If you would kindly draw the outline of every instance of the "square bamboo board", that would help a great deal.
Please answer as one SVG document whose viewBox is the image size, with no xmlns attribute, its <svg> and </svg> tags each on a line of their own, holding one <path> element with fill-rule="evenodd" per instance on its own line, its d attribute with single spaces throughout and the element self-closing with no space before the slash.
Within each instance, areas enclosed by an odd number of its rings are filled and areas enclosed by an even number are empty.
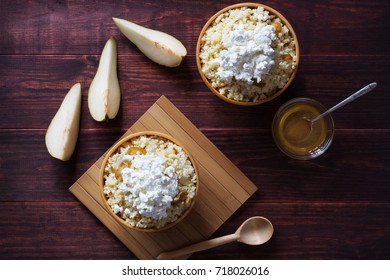
<svg viewBox="0 0 390 280">
<path fill-rule="evenodd" d="M 190 244 L 208 239 L 258 188 L 211 142 L 163 95 L 145 113 L 123 136 L 142 131 L 158 131 L 172 136 L 182 143 L 194 159 L 198 168 L 199 182 L 199 191 L 198 198 L 192 210 L 186 218 L 177 225 L 172 228 L 162 232 L 149 233 L 136 231 L 126 228 L 114 219 L 106 209 L 99 192 L 99 172 L 104 156 L 103 154 L 69 189 L 96 217 L 140 259 L 155 259 L 163 251 L 170 251 Z"/>
</svg>

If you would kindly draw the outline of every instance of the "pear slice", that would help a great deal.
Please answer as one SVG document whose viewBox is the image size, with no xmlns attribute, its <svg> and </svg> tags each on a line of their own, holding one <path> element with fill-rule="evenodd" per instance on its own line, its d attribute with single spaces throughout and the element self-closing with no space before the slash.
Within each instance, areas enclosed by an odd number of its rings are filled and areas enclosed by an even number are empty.
<svg viewBox="0 0 390 280">
<path fill-rule="evenodd" d="M 76 83 L 69 91 L 63 100 L 61 105 L 51 122 L 47 130 L 45 137 L 45 143 L 49 154 L 55 158 L 65 161 L 69 160 L 75 148 L 77 142 L 79 130 L 80 116 L 82 95 L 81 94 L 81 87 L 80 83 Z"/>
<path fill-rule="evenodd" d="M 91 83 L 88 94 L 88 105 L 91 116 L 97 121 L 102 121 L 106 119 L 114 119 L 119 110 L 121 96 L 119 82 L 117 74 L 117 44 L 115 38 L 111 37 L 106 43 L 103 49 L 96 74 Z"/>
<path fill-rule="evenodd" d="M 187 51 L 183 44 L 176 38 L 168 34 L 155 30 L 149 29 L 125 20 L 117 18 L 112 19 L 121 32 L 131 41 L 150 59 L 158 64 L 170 67 L 174 67 L 179 66 L 183 59 L 187 55 Z"/>
</svg>

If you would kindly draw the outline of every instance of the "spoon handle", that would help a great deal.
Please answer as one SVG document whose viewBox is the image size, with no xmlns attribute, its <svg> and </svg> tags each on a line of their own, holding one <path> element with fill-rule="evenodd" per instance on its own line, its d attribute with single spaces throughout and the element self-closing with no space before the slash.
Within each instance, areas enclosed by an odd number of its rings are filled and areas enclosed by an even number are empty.
<svg viewBox="0 0 390 280">
<path fill-rule="evenodd" d="M 228 235 L 209 240 L 208 240 L 191 245 L 188 246 L 177 250 L 167 252 L 163 252 L 158 255 L 157 259 L 170 259 L 192 253 L 205 250 L 229 243 L 237 240 L 237 238 L 236 234 L 232 234 Z"/>
<path fill-rule="evenodd" d="M 315 118 L 310 121 L 313 123 L 326 115 L 351 102 L 368 92 L 374 89 L 377 85 L 377 84 L 378 83 L 374 82 L 370 84 L 357 91 L 357 92 L 345 99 L 328 110 L 321 114 Z"/>
</svg>

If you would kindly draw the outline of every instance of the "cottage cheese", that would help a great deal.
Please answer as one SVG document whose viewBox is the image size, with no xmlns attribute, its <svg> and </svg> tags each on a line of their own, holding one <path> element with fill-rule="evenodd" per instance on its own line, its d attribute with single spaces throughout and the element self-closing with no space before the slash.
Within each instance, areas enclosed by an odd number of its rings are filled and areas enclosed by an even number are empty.
<svg viewBox="0 0 390 280">
<path fill-rule="evenodd" d="M 200 53 L 199 55 L 202 71 L 213 87 L 222 95 L 235 101 L 254 102 L 269 98 L 286 85 L 297 66 L 297 60 L 296 43 L 287 26 L 276 16 L 267 11 L 262 7 L 255 8 L 243 7 L 232 9 L 219 15 L 209 26 L 201 39 Z"/>
<path fill-rule="evenodd" d="M 222 45 L 227 49 L 222 50 L 216 62 L 220 65 L 217 74 L 222 80 L 230 83 L 234 77 L 236 80 L 245 82 L 250 85 L 253 84 L 254 79 L 258 83 L 262 82 L 262 77 L 270 72 L 271 66 L 275 64 L 274 57 L 274 50 L 271 46 L 276 37 L 276 28 L 270 25 L 262 26 L 258 26 L 253 30 L 245 30 L 243 25 L 239 25 L 236 29 L 231 32 L 229 40 Z"/>
<path fill-rule="evenodd" d="M 135 208 L 141 215 L 158 220 L 167 217 L 167 209 L 169 209 L 173 200 L 178 194 L 178 180 L 173 167 L 165 168 L 166 160 L 161 157 L 150 155 L 139 155 L 137 156 L 130 157 L 132 164 L 132 168 L 124 168 L 121 173 L 122 175 L 123 181 L 119 188 L 123 191 L 126 200 L 130 202 L 131 206 Z"/>
<path fill-rule="evenodd" d="M 185 213 L 192 203 L 196 193 L 196 185 L 197 179 L 195 170 L 188 156 L 180 146 L 164 138 L 156 136 L 140 136 L 130 140 L 117 149 L 108 159 L 104 169 L 104 185 L 103 190 L 109 205 L 114 213 L 120 217 L 130 226 L 140 228 L 160 228 L 175 221 Z"/>
</svg>

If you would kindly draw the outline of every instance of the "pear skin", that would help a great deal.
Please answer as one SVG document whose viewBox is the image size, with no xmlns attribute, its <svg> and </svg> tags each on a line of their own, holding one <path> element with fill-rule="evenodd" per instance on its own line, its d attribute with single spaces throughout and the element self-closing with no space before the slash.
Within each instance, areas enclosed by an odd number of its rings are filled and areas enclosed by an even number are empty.
<svg viewBox="0 0 390 280">
<path fill-rule="evenodd" d="M 112 19 L 120 31 L 132 42 L 137 46 L 139 50 L 145 54 L 151 60 L 161 65 L 169 67 L 175 67 L 180 65 L 183 59 L 187 55 L 187 51 L 184 45 L 176 38 L 166 33 L 151 29 L 149 29 L 126 20 L 116 18 Z"/>
<path fill-rule="evenodd" d="M 65 161 L 69 160 L 74 151 L 77 142 L 79 131 L 80 116 L 82 96 L 81 93 L 81 87 L 80 83 L 76 83 L 69 91 L 63 100 L 61 105 L 51 122 L 47 130 L 45 137 L 45 144 L 50 155 L 60 160 Z"/>
<path fill-rule="evenodd" d="M 119 110 L 121 96 L 119 82 L 117 74 L 117 44 L 115 38 L 111 37 L 106 43 L 103 49 L 96 74 L 91 83 L 88 94 L 88 106 L 90 113 L 94 120 L 101 121 L 115 118 Z"/>
</svg>

